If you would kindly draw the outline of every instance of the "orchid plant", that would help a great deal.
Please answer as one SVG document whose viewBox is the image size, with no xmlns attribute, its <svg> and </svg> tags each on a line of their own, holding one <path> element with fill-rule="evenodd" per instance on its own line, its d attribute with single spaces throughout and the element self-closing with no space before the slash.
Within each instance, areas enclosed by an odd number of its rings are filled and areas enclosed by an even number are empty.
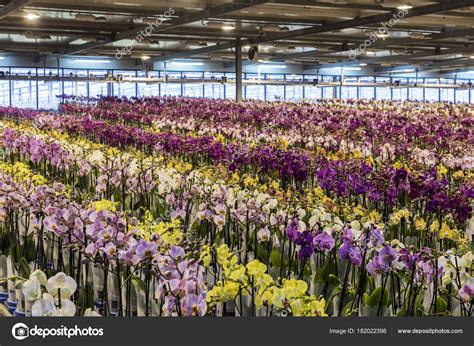
<svg viewBox="0 0 474 346">
<path fill-rule="evenodd" d="M 61 113 L 51 114 L 6 107 L 0 109 L 0 277 L 11 278 L 0 283 L 0 299 L 16 315 L 51 316 L 81 315 L 238 316 L 359 316 L 472 315 L 474 291 L 471 239 L 474 159 L 469 149 L 472 139 L 472 111 L 462 105 L 401 103 L 376 101 L 321 101 L 314 104 L 248 102 L 239 104 L 228 101 L 170 97 L 135 99 L 62 97 Z"/>
</svg>

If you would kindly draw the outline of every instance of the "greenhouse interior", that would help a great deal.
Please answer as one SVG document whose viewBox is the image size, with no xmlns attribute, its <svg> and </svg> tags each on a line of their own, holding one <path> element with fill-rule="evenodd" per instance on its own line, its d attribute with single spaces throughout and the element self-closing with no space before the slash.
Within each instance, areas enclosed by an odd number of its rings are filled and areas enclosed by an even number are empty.
<svg viewBox="0 0 474 346">
<path fill-rule="evenodd" d="M 136 1 L 108 0 L 0 0 L 0 316 L 23 317 L 133 317 L 316 317 L 320 321 L 336 317 L 472 317 L 474 313 L 474 0 L 216 0 Z M 16 326 L 11 333 L 17 340 L 28 337 L 28 330 Z"/>
</svg>

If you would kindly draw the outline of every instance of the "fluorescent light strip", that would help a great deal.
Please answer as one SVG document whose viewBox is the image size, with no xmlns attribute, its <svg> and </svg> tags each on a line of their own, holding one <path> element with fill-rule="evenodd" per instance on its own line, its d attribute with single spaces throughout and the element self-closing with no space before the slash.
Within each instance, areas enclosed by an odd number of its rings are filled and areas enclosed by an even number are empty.
<svg viewBox="0 0 474 346">
<path fill-rule="evenodd" d="M 77 62 L 88 63 L 102 63 L 107 64 L 112 62 L 110 60 L 94 59 L 72 59 Z"/>
<path fill-rule="evenodd" d="M 397 6 L 397 9 L 402 10 L 408 10 L 413 8 L 414 7 L 410 4 L 399 4 L 401 5 Z"/>
<path fill-rule="evenodd" d="M 415 72 L 415 69 L 399 69 L 401 70 L 396 70 L 390 71 L 393 73 L 404 73 Z"/>
<path fill-rule="evenodd" d="M 34 20 L 39 18 L 40 16 L 38 14 L 32 13 L 27 13 L 23 16 L 27 19 L 30 20 Z"/>
<path fill-rule="evenodd" d="M 362 69 L 359 67 L 336 67 L 335 69 L 343 70 L 348 71 L 358 71 Z"/>
<path fill-rule="evenodd" d="M 201 62 L 171 62 L 170 64 L 174 65 L 185 66 L 201 66 L 205 65 Z"/>
<path fill-rule="evenodd" d="M 4 60 L 5 58 L 6 57 L 0 56 L 0 60 Z"/>
</svg>

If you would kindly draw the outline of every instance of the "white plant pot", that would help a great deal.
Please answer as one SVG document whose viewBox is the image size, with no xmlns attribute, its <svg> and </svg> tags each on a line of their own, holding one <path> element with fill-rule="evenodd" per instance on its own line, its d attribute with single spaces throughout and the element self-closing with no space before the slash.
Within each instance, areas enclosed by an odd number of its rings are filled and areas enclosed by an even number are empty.
<svg viewBox="0 0 474 346">
<path fill-rule="evenodd" d="M 118 285 L 117 276 L 115 275 L 110 275 L 109 273 L 108 280 L 108 301 L 110 313 L 111 316 L 117 316 L 119 312 L 119 304 Z"/>
<path fill-rule="evenodd" d="M 16 289 L 15 291 L 15 295 L 18 302 L 17 306 L 16 307 L 16 312 L 21 313 L 25 313 L 26 309 L 26 301 L 21 289 Z"/>
<path fill-rule="evenodd" d="M 141 290 L 140 291 L 136 290 L 136 294 L 137 310 L 137 316 L 146 316 L 145 310 L 146 312 L 145 296 L 145 292 Z"/>
<path fill-rule="evenodd" d="M 131 284 L 130 289 L 130 302 L 129 311 L 125 310 L 127 309 L 127 296 L 128 292 L 126 288 L 126 286 L 124 286 L 123 293 L 123 302 L 126 316 L 136 316 L 138 315 L 137 296 L 136 289 Z"/>
<path fill-rule="evenodd" d="M 160 316 L 161 310 L 161 306 L 160 302 L 155 299 L 151 299 L 151 315 L 154 316 Z"/>
<path fill-rule="evenodd" d="M 28 317 L 33 316 L 31 315 L 32 311 L 32 308 L 34 301 L 30 301 L 25 299 L 25 315 Z"/>
<path fill-rule="evenodd" d="M 14 281 L 9 280 L 7 284 L 9 296 L 8 299 L 12 302 L 17 300 L 16 297 L 16 293 L 15 286 L 13 282 Z M 9 256 L 7 259 L 7 277 L 11 277 L 18 274 L 17 270 L 16 269 L 13 264 L 12 260 Z"/>
</svg>

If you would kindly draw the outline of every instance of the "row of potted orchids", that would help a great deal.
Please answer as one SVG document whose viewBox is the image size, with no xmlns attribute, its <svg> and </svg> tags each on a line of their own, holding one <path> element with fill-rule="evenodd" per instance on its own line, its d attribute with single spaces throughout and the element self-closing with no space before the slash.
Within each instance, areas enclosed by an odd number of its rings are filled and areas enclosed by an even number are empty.
<svg viewBox="0 0 474 346">
<path fill-rule="evenodd" d="M 459 131 L 445 130 L 450 142 L 431 140 L 441 130 L 434 125 L 420 138 L 419 153 L 434 143 L 427 156 L 430 160 L 407 160 L 389 136 L 385 144 L 366 151 L 359 140 L 377 129 L 368 125 L 377 123 L 377 114 L 357 111 L 351 116 L 359 135 L 364 126 L 368 134 L 354 136 L 354 141 L 339 128 L 324 125 L 327 136 L 341 136 L 344 145 L 305 147 L 297 143 L 283 143 L 280 136 L 283 130 L 297 131 L 297 127 L 278 119 L 267 126 L 241 111 L 241 105 L 232 102 L 168 98 L 124 100 L 104 98 L 93 100 L 68 98 L 61 115 L 7 108 L 0 109 L 2 155 L 0 201 L 2 219 L 0 277 L 5 278 L 0 293 L 13 315 L 51 315 L 238 316 L 391 316 L 436 315 L 471 316 L 474 291 L 472 275 L 471 215 L 473 191 L 471 158 L 467 146 L 473 135 L 463 127 L 472 120 L 472 113 L 460 114 L 456 106 L 430 106 L 442 123 L 455 120 Z M 290 104 L 251 103 L 246 106 L 264 119 L 272 111 L 286 110 L 290 118 L 314 121 L 313 113 L 331 114 L 342 119 L 349 108 L 411 109 L 415 115 L 426 111 L 415 104 L 327 103 L 315 106 Z M 204 118 L 203 126 L 218 129 L 220 118 L 230 119 L 224 126 L 244 127 L 255 122 L 275 133 L 274 140 L 256 141 L 209 129 L 201 134 L 184 129 L 178 115 L 173 130 L 156 125 L 159 121 L 173 122 L 173 109 L 188 109 L 190 116 L 198 119 L 199 110 L 206 106 L 218 115 Z M 419 125 L 416 116 L 406 115 L 403 131 Z M 416 141 L 409 140 L 410 152 L 417 152 Z M 132 114 L 136 108 L 136 120 L 124 115 L 127 109 Z M 117 117 L 108 116 L 110 108 L 117 111 Z M 385 137 L 379 133 L 373 137 L 380 141 Z"/>
</svg>

